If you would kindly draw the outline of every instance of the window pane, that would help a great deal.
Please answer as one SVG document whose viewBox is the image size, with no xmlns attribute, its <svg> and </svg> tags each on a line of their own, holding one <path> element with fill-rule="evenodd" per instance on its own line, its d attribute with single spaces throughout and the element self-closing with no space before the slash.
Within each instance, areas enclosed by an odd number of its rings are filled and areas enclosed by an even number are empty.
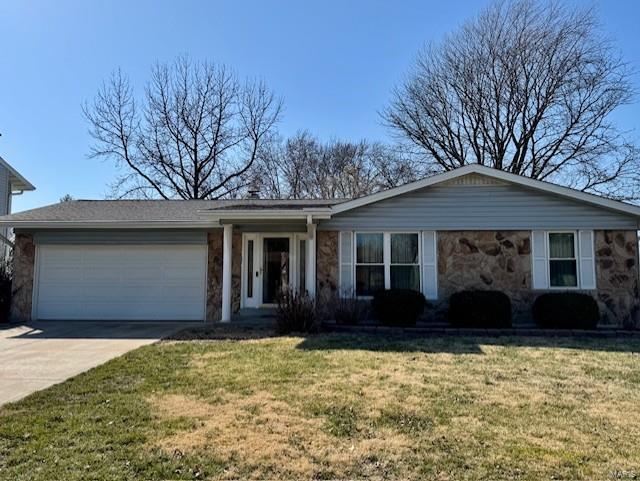
<svg viewBox="0 0 640 481">
<path fill-rule="evenodd" d="M 253 298 L 253 284 L 254 280 L 253 273 L 253 240 L 248 240 L 247 245 L 247 298 Z"/>
<path fill-rule="evenodd" d="M 306 292 L 306 240 L 301 239 L 299 243 L 299 292 Z"/>
<path fill-rule="evenodd" d="M 409 289 L 417 291 L 420 291 L 419 272 L 419 266 L 391 266 L 390 279 L 392 289 Z"/>
<path fill-rule="evenodd" d="M 418 264 L 418 234 L 391 234 L 391 264 Z"/>
<path fill-rule="evenodd" d="M 360 296 L 368 296 L 373 295 L 376 291 L 384 289 L 384 266 L 356 266 L 356 294 Z"/>
<path fill-rule="evenodd" d="M 549 244 L 550 258 L 573 258 L 575 257 L 574 233 L 549 233 Z"/>
<path fill-rule="evenodd" d="M 550 285 L 553 287 L 577 287 L 577 277 L 576 260 L 550 260 Z"/>
<path fill-rule="evenodd" d="M 357 234 L 356 246 L 357 248 L 357 263 L 383 263 L 383 234 L 379 234 Z"/>
</svg>

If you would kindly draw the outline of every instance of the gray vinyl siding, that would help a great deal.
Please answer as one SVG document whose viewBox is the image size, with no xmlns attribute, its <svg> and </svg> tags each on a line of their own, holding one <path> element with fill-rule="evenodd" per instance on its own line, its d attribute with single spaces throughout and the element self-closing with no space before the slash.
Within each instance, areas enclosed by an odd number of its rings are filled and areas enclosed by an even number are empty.
<svg viewBox="0 0 640 481">
<path fill-rule="evenodd" d="M 77 244 L 82 245 L 93 244 L 205 244 L 207 236 L 205 231 L 199 230 L 46 230 L 34 232 L 34 240 L 36 244 Z"/>
<path fill-rule="evenodd" d="M 364 206 L 335 215 L 330 220 L 320 221 L 319 230 L 376 230 L 380 229 L 475 230 L 584 229 L 638 229 L 638 220 L 634 217 L 552 195 L 510 185 L 471 186 L 467 185 L 447 185 L 430 187 Z"/>
<path fill-rule="evenodd" d="M 0 215 L 6 215 L 11 213 L 11 189 L 9 173 L 5 167 L 0 165 Z M 0 258 L 5 258 L 9 255 L 10 251 L 8 244 L 3 241 L 0 245 Z M 12 237 L 11 229 L 7 227 L 0 227 L 0 234 L 7 239 Z"/>
<path fill-rule="evenodd" d="M 0 166 L 0 215 L 5 215 L 10 214 L 10 204 L 9 206 L 10 191 L 9 172 L 2 166 Z"/>
</svg>

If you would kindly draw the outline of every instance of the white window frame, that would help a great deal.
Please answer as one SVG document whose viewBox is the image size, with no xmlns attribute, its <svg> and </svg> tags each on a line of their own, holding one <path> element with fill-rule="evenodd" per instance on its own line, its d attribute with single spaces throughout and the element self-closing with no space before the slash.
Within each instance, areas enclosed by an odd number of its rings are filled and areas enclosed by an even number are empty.
<svg viewBox="0 0 640 481">
<path fill-rule="evenodd" d="M 574 230 L 551 230 L 545 232 L 546 240 L 547 272 L 547 288 L 551 290 L 581 290 L 580 260 L 580 257 L 578 237 L 578 231 Z M 576 286 L 551 286 L 551 260 L 574 260 L 576 267 Z M 572 234 L 574 242 L 574 258 L 551 258 L 550 252 L 551 248 L 550 237 L 551 234 Z"/>
<path fill-rule="evenodd" d="M 384 270 L 384 279 L 385 289 L 387 288 L 388 276 L 389 275 L 385 260 L 387 256 L 387 246 L 385 232 L 381 231 L 355 231 L 353 239 L 353 249 L 352 253 L 353 265 L 352 269 L 354 294 L 360 299 L 371 299 L 374 297 L 370 295 L 357 295 L 357 266 L 382 266 Z M 368 235 L 374 234 L 383 236 L 383 263 L 359 263 L 357 257 L 357 240 L 358 235 Z"/>
<path fill-rule="evenodd" d="M 369 300 L 374 296 L 357 295 L 357 278 L 356 274 L 357 266 L 384 266 L 384 289 L 390 289 L 391 279 L 391 234 L 412 234 L 417 235 L 418 241 L 418 264 L 392 264 L 402 266 L 404 265 L 413 266 L 417 265 L 419 270 L 418 280 L 419 282 L 419 292 L 421 292 L 422 286 L 422 277 L 423 273 L 422 258 L 422 245 L 420 231 L 390 231 L 373 230 L 369 231 L 353 231 L 352 248 L 352 254 L 353 264 L 352 269 L 353 287 L 355 295 L 358 299 Z M 382 234 L 383 238 L 383 263 L 359 263 L 357 260 L 357 236 L 364 234 Z"/>
<path fill-rule="evenodd" d="M 418 267 L 418 292 L 422 292 L 422 256 L 421 237 L 420 232 L 388 232 L 389 240 L 389 287 L 384 288 L 391 288 L 391 278 L 390 274 L 391 270 L 391 266 L 403 266 Z M 396 234 L 417 235 L 417 242 L 418 254 L 417 263 L 413 263 L 409 264 L 405 263 L 392 263 L 391 254 L 391 236 Z"/>
</svg>

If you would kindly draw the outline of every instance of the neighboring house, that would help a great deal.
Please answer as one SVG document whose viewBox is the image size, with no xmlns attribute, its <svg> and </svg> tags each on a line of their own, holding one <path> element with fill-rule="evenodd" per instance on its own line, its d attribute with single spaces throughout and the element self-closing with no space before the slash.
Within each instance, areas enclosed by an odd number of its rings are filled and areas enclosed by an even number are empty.
<svg viewBox="0 0 640 481">
<path fill-rule="evenodd" d="M 638 319 L 638 249 L 639 207 L 477 165 L 472 165 L 351 201 L 254 199 L 211 201 L 71 201 L 2 217 L 0 226 L 16 228 L 14 320 L 45 319 L 163 319 L 229 321 L 238 310 L 272 305 L 283 282 L 307 291 L 323 303 L 333 296 L 351 292 L 365 298 L 378 289 L 398 287 L 421 290 L 441 313 L 453 291 L 471 288 L 504 290 L 512 299 L 516 319 L 527 319 L 533 299 L 542 292 L 565 290 L 587 291 L 595 296 L 602 307 L 602 324 L 620 325 Z"/>
<path fill-rule="evenodd" d="M 21 194 L 25 191 L 35 190 L 35 187 L 1 157 L 0 158 L 0 216 L 4 216 L 11 213 L 12 196 Z M 11 229 L 3 226 L 0 230 L 0 256 L 4 259 L 9 254 L 12 241 L 12 236 Z"/>
</svg>

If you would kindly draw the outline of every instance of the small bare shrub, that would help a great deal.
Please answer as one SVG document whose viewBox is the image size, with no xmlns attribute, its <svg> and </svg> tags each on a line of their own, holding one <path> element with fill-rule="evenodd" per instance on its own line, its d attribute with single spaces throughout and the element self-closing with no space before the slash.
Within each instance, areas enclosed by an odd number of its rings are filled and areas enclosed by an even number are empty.
<svg viewBox="0 0 640 481">
<path fill-rule="evenodd" d="M 336 296 L 332 303 L 332 311 L 333 317 L 337 324 L 346 325 L 356 325 L 365 321 L 369 315 L 370 307 L 370 302 L 358 299 L 353 290 L 348 292 L 343 293 L 342 296 Z"/>
<path fill-rule="evenodd" d="M 278 297 L 278 304 L 276 312 L 276 324 L 278 332 L 282 334 L 286 334 L 294 332 L 307 333 L 313 333 L 318 331 L 319 327 L 315 303 L 306 292 L 301 293 L 297 291 L 286 288 Z"/>
<path fill-rule="evenodd" d="M 8 321 L 9 312 L 12 295 L 12 285 L 13 273 L 11 267 L 11 260 L 7 259 L 6 261 L 0 261 L 0 322 L 4 322 Z"/>
</svg>

